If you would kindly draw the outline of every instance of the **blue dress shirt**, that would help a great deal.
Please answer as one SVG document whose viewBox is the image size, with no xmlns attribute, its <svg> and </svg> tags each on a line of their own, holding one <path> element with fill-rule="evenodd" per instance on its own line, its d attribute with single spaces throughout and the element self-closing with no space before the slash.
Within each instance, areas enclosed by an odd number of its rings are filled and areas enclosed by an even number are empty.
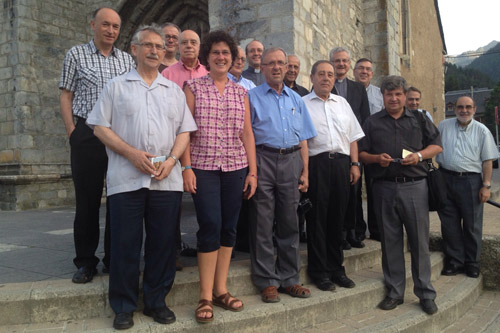
<svg viewBox="0 0 500 333">
<path fill-rule="evenodd" d="M 249 90 L 255 88 L 256 86 L 252 81 L 247 79 L 240 75 L 239 81 L 234 75 L 228 72 L 227 75 L 228 78 L 234 82 L 242 86 L 246 89 Z"/>
<path fill-rule="evenodd" d="M 265 83 L 249 91 L 250 108 L 252 125 L 254 133 L 256 145 L 264 145 L 275 148 L 289 148 L 298 145 L 300 141 L 306 140 L 316 136 L 317 134 L 305 104 L 300 96 L 284 84 L 280 95 L 266 83 Z"/>
</svg>

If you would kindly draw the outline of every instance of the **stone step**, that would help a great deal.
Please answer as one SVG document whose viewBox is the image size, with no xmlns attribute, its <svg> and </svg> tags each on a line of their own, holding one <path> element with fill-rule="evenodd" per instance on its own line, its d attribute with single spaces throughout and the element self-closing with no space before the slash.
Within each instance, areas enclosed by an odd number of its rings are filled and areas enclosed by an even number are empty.
<svg viewBox="0 0 500 333">
<path fill-rule="evenodd" d="M 372 310 L 383 299 L 385 292 L 381 270 L 380 261 L 348 275 L 358 284 L 352 289 L 339 288 L 334 292 L 325 292 L 318 290 L 314 285 L 306 284 L 311 290 L 312 296 L 307 299 L 298 299 L 281 294 L 281 303 L 273 304 L 262 303 L 258 294 L 242 296 L 245 307 L 244 311 L 237 313 L 222 310 L 216 307 L 214 311 L 215 322 L 201 326 L 195 321 L 194 314 L 196 302 L 172 307 L 177 317 L 177 321 L 170 325 L 162 325 L 154 322 L 150 318 L 137 311 L 134 315 L 135 326 L 129 332 L 233 332 L 287 332 L 303 330 L 311 326 L 316 326 L 334 319 L 353 316 Z M 72 320 L 50 323 L 4 326 L 3 329 L 20 332 L 26 330 L 44 329 L 57 330 L 64 332 L 77 331 L 100 332 L 112 332 L 113 314 L 99 318 Z M 443 263 L 443 257 L 441 253 L 432 253 L 431 258 L 433 280 L 438 279 Z M 408 263 L 407 268 L 407 288 L 411 289 L 412 282 Z M 409 263 L 409 255 L 406 262 Z"/>
<path fill-rule="evenodd" d="M 60 321 L 78 319 L 85 319 L 113 315 L 108 303 L 108 275 L 97 275 L 91 283 L 77 285 L 68 280 L 48 280 L 31 283 L 21 283 L 0 285 L 0 325 L 7 325 L 44 323 L 50 321 Z M 174 285 L 166 300 L 169 307 L 191 304 L 196 304 L 199 296 L 199 277 L 197 267 L 187 267 L 182 271 L 177 273 Z M 232 294 L 240 296 L 254 295 L 259 293 L 250 280 L 250 265 L 249 260 L 232 261 L 228 277 L 228 287 Z M 380 263 L 380 243 L 368 240 L 364 249 L 354 249 L 345 252 L 345 266 L 348 274 Z M 302 257 L 301 281 L 309 282 L 306 272 L 307 257 L 304 250 Z"/>
</svg>

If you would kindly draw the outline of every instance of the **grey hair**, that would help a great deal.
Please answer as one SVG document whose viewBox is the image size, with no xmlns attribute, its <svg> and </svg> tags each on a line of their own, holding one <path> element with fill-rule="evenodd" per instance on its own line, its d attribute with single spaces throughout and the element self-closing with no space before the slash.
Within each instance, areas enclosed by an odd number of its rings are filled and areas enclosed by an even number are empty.
<svg viewBox="0 0 500 333">
<path fill-rule="evenodd" d="M 181 30 L 179 26 L 171 22 L 166 22 L 161 25 L 161 29 L 164 29 L 166 27 L 173 27 L 177 29 L 179 34 L 181 33 Z"/>
<path fill-rule="evenodd" d="M 279 47 L 273 47 L 265 49 L 262 55 L 261 60 L 263 61 L 267 55 L 267 54 L 272 53 L 277 51 L 281 51 L 284 55 L 285 57 L 285 61 L 287 61 L 288 57 L 286 52 L 283 48 Z"/>
<path fill-rule="evenodd" d="M 141 36 L 142 32 L 147 31 L 158 34 L 162 39 L 163 43 L 163 45 L 165 45 L 164 40 L 165 42 L 165 35 L 162 30 L 162 28 L 158 25 L 154 23 L 150 24 L 152 25 L 142 25 L 137 29 L 132 38 L 131 43 L 132 45 L 136 45 L 140 44 L 141 40 Z"/>
<path fill-rule="evenodd" d="M 351 54 L 349 50 L 343 47 L 337 47 L 330 50 L 329 57 L 330 61 L 332 61 L 332 58 L 334 54 L 341 52 L 346 52 L 350 60 L 351 56 Z"/>
<path fill-rule="evenodd" d="M 386 91 L 390 91 L 395 90 L 399 88 L 402 88 L 405 94 L 408 90 L 408 85 L 406 81 L 403 77 L 394 75 L 390 75 L 385 77 L 382 82 L 380 88 L 382 95 Z"/>
</svg>

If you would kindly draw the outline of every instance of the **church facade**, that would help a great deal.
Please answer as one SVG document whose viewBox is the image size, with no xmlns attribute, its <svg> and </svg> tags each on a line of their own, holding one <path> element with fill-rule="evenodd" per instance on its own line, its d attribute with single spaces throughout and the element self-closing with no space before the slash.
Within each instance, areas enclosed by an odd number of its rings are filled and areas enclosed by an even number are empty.
<svg viewBox="0 0 500 333">
<path fill-rule="evenodd" d="M 341 46 L 351 50 L 352 66 L 357 58 L 365 57 L 373 59 L 376 85 L 384 75 L 403 75 L 411 85 L 419 87 L 423 92 L 422 107 L 433 112 L 436 124 L 444 118 L 444 79 L 443 56 L 446 51 L 436 0 L 282 0 L 113 0 L 105 1 L 7 0 L 4 4 L 0 17 L 0 210 L 18 210 L 75 204 L 69 161 L 69 144 L 60 115 L 58 81 L 65 53 L 72 46 L 88 42 L 92 36 L 89 24 L 91 12 L 97 7 L 108 6 L 118 11 L 122 18 L 122 31 L 116 46 L 127 51 L 133 33 L 140 24 L 172 22 L 184 29 L 192 29 L 202 35 L 211 30 L 222 29 L 231 33 L 243 47 L 253 39 L 259 39 L 266 47 L 278 45 L 301 59 L 300 84 L 310 88 L 309 71 L 315 61 L 328 58 L 328 52 L 332 47 Z"/>
</svg>

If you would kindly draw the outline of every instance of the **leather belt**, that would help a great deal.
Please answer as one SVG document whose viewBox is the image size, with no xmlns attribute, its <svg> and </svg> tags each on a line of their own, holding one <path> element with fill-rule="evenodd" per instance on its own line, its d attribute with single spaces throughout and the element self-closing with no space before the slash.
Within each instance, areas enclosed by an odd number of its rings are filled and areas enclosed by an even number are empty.
<svg viewBox="0 0 500 333">
<path fill-rule="evenodd" d="M 460 176 L 460 177 L 464 176 L 477 175 L 480 173 L 472 172 L 460 172 L 452 171 L 441 167 L 438 169 L 444 172 L 455 176 Z"/>
<path fill-rule="evenodd" d="M 427 178 L 427 177 L 424 176 L 420 177 L 406 177 L 402 176 L 400 177 L 382 178 L 381 179 L 381 180 L 394 182 L 399 183 L 405 183 L 417 181 Z"/>
<path fill-rule="evenodd" d="M 256 148 L 259 149 L 283 155 L 288 154 L 290 154 L 296 151 L 301 149 L 301 147 L 299 145 L 288 148 L 276 148 L 270 147 L 263 145 L 257 145 Z"/>
</svg>

